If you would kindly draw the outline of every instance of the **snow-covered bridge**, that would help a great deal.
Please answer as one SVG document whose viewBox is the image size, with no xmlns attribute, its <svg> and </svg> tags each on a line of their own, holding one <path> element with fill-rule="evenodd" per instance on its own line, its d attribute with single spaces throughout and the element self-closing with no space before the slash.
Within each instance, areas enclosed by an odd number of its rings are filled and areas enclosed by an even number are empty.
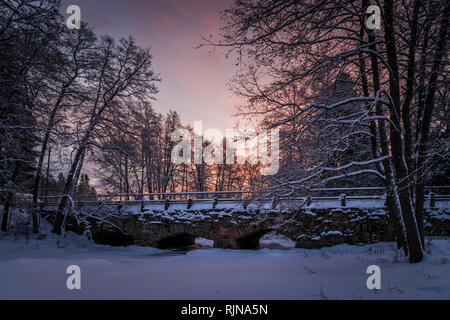
<svg viewBox="0 0 450 320">
<path fill-rule="evenodd" d="M 359 243 L 392 240 L 392 234 L 389 228 L 382 195 L 344 195 L 343 189 L 325 189 L 325 192 L 339 192 L 341 196 L 325 196 L 289 198 L 277 197 L 257 197 L 254 192 L 242 191 L 230 192 L 150 194 L 155 200 L 134 199 L 138 195 L 117 195 L 97 201 L 84 201 L 74 202 L 72 209 L 76 218 L 69 222 L 68 229 L 79 233 L 89 231 L 97 242 L 116 245 L 133 244 L 166 248 L 192 246 L 198 237 L 214 240 L 214 247 L 242 249 L 258 248 L 260 238 L 267 233 L 275 231 L 286 236 L 295 241 L 298 247 L 318 247 L 342 243 Z M 449 196 L 429 194 L 425 205 L 428 223 L 428 232 L 432 234 L 447 235 L 450 229 Z M 42 203 L 42 210 L 50 219 L 58 204 Z M 228 197 L 234 193 L 240 197 Z"/>
</svg>

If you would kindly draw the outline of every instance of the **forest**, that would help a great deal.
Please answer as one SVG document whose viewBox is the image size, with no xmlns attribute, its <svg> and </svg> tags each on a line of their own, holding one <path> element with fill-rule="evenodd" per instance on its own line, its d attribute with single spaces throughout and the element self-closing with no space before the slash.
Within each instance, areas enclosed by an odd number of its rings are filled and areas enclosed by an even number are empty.
<svg viewBox="0 0 450 320">
<path fill-rule="evenodd" d="M 241 67 L 230 82 L 231 90 L 245 102 L 235 112 L 240 119 L 256 119 L 259 129 L 280 129 L 280 170 L 274 176 L 261 176 L 259 164 L 176 164 L 171 161 L 171 152 L 177 142 L 171 138 L 176 129 L 193 130 L 190 123 L 184 123 L 179 114 L 169 109 L 162 113 L 155 111 L 152 102 L 158 98 L 158 85 L 165 77 L 153 69 L 151 48 L 141 48 L 133 37 L 122 39 L 97 34 L 84 22 L 79 29 L 67 29 L 58 0 L 0 0 L 0 200 L 3 205 L 2 230 L 7 231 L 8 212 L 20 194 L 31 195 L 33 232 L 38 233 L 38 203 L 47 196 L 58 196 L 59 207 L 53 232 L 60 234 L 64 212 L 72 199 L 96 199 L 97 194 L 119 194 L 128 199 L 155 193 L 200 191 L 263 190 L 271 195 L 296 196 L 311 188 L 385 186 L 389 218 L 395 230 L 397 243 L 415 263 L 422 259 L 424 246 L 423 211 L 426 185 L 449 185 L 448 36 L 450 2 L 443 0 L 380 0 L 380 29 L 372 29 L 367 26 L 369 0 L 289 1 L 247 0 L 236 1 L 222 13 L 222 28 L 220 34 L 202 38 L 198 49 L 222 50 Z"/>
</svg>

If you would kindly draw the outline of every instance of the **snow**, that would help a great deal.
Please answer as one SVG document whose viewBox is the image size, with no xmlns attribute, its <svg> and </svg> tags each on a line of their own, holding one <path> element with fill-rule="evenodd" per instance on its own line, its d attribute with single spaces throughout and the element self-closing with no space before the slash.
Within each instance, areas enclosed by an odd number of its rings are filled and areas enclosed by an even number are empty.
<svg viewBox="0 0 450 320">
<path fill-rule="evenodd" d="M 441 221 L 450 220 L 450 215 L 448 211 L 449 210 L 438 210 L 434 209 L 436 210 L 430 210 L 427 212 L 432 219 L 441 220 Z"/>
<path fill-rule="evenodd" d="M 341 235 L 343 234 L 339 231 L 329 231 L 327 232 L 323 232 L 319 235 L 322 237 L 324 237 L 332 235 Z"/>
<path fill-rule="evenodd" d="M 272 209 L 272 201 L 253 201 L 249 203 L 246 211 L 252 212 L 256 210 L 260 211 L 271 212 L 275 211 L 280 212 L 288 212 L 303 206 L 306 210 L 305 214 L 315 215 L 308 209 L 323 209 L 350 208 L 369 209 L 378 208 L 380 209 L 385 207 L 385 197 L 377 198 L 378 197 L 350 196 L 346 196 L 346 206 L 342 207 L 340 198 L 314 198 L 308 206 L 304 206 L 304 200 L 291 200 L 287 201 L 283 200 Z M 149 203 L 144 204 L 144 212 L 141 212 L 141 205 L 127 203 L 119 210 L 123 214 L 150 214 L 163 217 L 172 220 L 172 215 L 182 212 L 190 213 L 181 219 L 201 220 L 208 218 L 198 213 L 212 211 L 213 209 L 213 199 L 206 199 L 202 200 L 195 200 L 192 204 L 191 208 L 187 210 L 187 201 L 179 202 L 171 201 L 169 207 L 166 211 L 164 201 Z M 219 212 L 228 212 L 224 214 L 228 216 L 230 211 L 242 212 L 244 210 L 243 205 L 243 201 L 236 201 L 229 199 L 219 199 L 215 209 Z M 450 207 L 450 201 L 443 197 L 435 199 L 435 209 L 446 209 Z M 98 209 L 97 204 L 85 205 L 85 209 L 95 211 Z M 104 204 L 104 208 L 108 208 L 112 212 L 117 211 L 116 206 Z M 429 200 L 426 200 L 424 207 L 429 210 L 430 207 Z M 48 206 L 45 209 L 49 210 L 53 208 Z"/>
<path fill-rule="evenodd" d="M 214 240 L 207 239 L 205 238 L 199 237 L 195 239 L 195 245 L 198 247 L 212 248 L 214 244 Z"/>
<path fill-rule="evenodd" d="M 45 240 L 27 239 L 9 234 L 0 233 L 0 299 L 450 299 L 450 238 L 436 238 L 431 241 L 430 250 L 423 262 L 410 265 L 393 243 L 380 243 L 361 246 L 342 245 L 318 250 L 295 249 L 287 250 L 274 249 L 246 250 L 204 249 L 188 251 L 162 250 L 146 247 L 114 247 L 97 245 L 69 232 L 59 238 L 50 234 Z M 66 285 L 66 268 L 73 263 L 81 268 L 81 290 L 67 290 Z M 374 264 L 381 266 L 381 289 L 373 291 L 366 288 L 367 267 Z M 275 242 L 289 243 L 276 234 L 269 234 L 261 240 L 267 244 Z M 208 244 L 208 239 L 196 239 L 198 244 Z"/>
<path fill-rule="evenodd" d="M 295 241 L 293 241 L 287 237 L 276 232 L 270 232 L 262 237 L 260 240 L 260 247 L 262 248 L 283 249 L 290 249 L 295 248 Z"/>
</svg>

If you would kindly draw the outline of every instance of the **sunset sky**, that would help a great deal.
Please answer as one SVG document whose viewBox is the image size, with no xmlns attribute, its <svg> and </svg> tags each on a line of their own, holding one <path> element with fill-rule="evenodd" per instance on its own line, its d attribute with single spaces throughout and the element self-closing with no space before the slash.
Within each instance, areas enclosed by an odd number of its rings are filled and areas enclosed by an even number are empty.
<svg viewBox="0 0 450 320">
<path fill-rule="evenodd" d="M 160 91 L 153 105 L 158 112 L 165 113 L 170 109 L 176 110 L 184 123 L 192 125 L 195 120 L 202 120 L 204 129 L 217 128 L 223 131 L 227 128 L 232 128 L 236 120 L 232 115 L 235 106 L 239 100 L 228 89 L 226 85 L 235 72 L 233 61 L 224 57 L 223 52 L 211 52 L 210 48 L 195 49 L 201 42 L 201 36 L 217 35 L 221 25 L 220 12 L 230 4 L 232 0 L 73 0 L 63 0 L 62 7 L 65 11 L 69 5 L 76 4 L 81 8 L 82 20 L 88 23 L 98 35 L 108 34 L 116 38 L 132 36 L 136 38 L 139 44 L 144 47 L 150 46 L 153 57 L 154 70 L 161 75 L 162 81 L 159 85 Z"/>
</svg>

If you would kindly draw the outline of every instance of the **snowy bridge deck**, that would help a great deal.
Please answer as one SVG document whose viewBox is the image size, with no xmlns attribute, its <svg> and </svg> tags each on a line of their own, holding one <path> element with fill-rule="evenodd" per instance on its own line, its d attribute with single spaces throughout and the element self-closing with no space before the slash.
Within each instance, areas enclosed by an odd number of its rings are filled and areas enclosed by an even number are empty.
<svg viewBox="0 0 450 320">
<path fill-rule="evenodd" d="M 89 207 L 89 208 L 108 207 L 126 208 L 128 212 L 157 211 L 162 211 L 220 209 L 239 209 L 243 210 L 260 209 L 276 209 L 305 207 L 310 208 L 338 208 L 342 207 L 353 208 L 384 208 L 385 204 L 384 188 L 372 187 L 365 188 L 328 188 L 307 190 L 311 194 L 329 194 L 325 196 L 308 196 L 298 197 L 268 196 L 257 191 L 230 191 L 208 192 L 189 192 L 171 193 L 131 194 L 98 195 L 96 201 L 88 198 L 74 200 L 74 206 L 78 208 Z M 450 195 L 434 194 L 430 192 L 426 197 L 425 208 L 450 208 Z M 41 203 L 41 207 L 49 210 L 57 206 L 60 197 L 45 197 Z M 449 189 L 449 187 L 427 187 L 427 189 Z M 370 195 L 354 195 L 362 192 L 373 194 Z"/>
</svg>

